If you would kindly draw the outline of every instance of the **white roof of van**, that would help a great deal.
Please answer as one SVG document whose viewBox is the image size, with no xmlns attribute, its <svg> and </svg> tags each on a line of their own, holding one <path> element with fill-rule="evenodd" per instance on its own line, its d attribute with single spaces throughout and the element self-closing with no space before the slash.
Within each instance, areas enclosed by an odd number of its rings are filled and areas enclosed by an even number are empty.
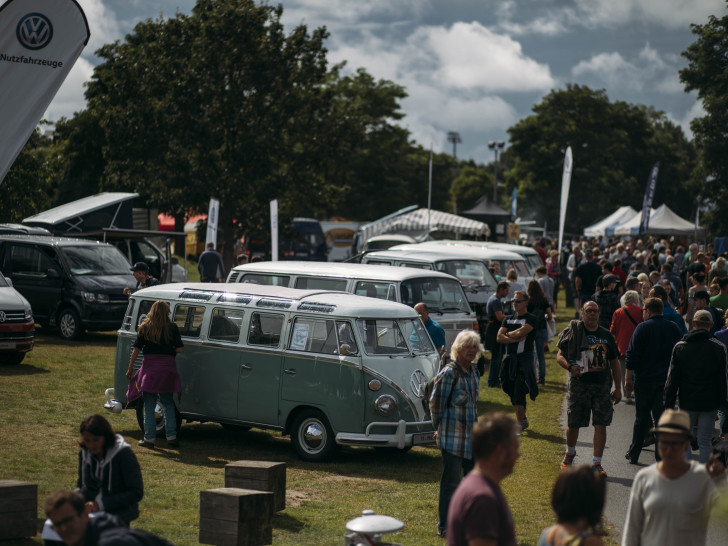
<svg viewBox="0 0 728 546">
<path fill-rule="evenodd" d="M 444 259 L 453 259 L 457 258 L 479 260 L 505 260 L 524 261 L 523 255 L 499 249 L 491 249 L 478 246 L 451 244 L 442 244 L 434 242 L 426 242 L 417 244 L 397 245 L 387 250 L 375 251 L 367 254 L 366 257 L 379 258 L 387 257 L 389 258 L 406 257 L 414 259 L 418 258 L 428 260 L 439 258 Z"/>
<path fill-rule="evenodd" d="M 538 252 L 534 249 L 527 246 L 504 243 L 485 241 L 448 240 L 443 240 L 436 243 L 445 244 L 455 244 L 473 246 L 487 248 L 498 249 L 513 252 L 522 255 L 538 255 Z"/>
<path fill-rule="evenodd" d="M 346 293 L 320 290 L 305 290 L 276 286 L 233 283 L 192 283 L 188 282 L 159 285 L 139 290 L 132 297 L 148 297 L 180 302 L 188 301 L 192 304 L 204 301 L 194 297 L 195 293 L 212 295 L 205 303 L 216 303 L 221 294 L 248 296 L 252 298 L 250 303 L 243 306 L 270 311 L 276 311 L 273 307 L 255 305 L 260 299 L 279 300 L 287 300 L 293 303 L 286 311 L 305 310 L 316 312 L 318 306 L 336 306 L 334 316 L 351 316 L 359 318 L 415 318 L 419 316 L 413 308 L 400 303 Z M 319 311 L 328 316 L 332 316 L 331 312 Z M 179 297 L 185 292 L 189 293 L 184 297 Z M 227 302 L 220 305 L 236 304 Z"/>
<path fill-rule="evenodd" d="M 279 262 L 257 262 L 234 267 L 234 271 L 311 276 L 322 276 L 344 278 L 359 278 L 380 281 L 399 281 L 423 277 L 452 279 L 458 281 L 453 276 L 443 273 L 429 270 L 425 271 L 409 268 L 349 263 L 322 262 L 277 261 Z"/>
</svg>

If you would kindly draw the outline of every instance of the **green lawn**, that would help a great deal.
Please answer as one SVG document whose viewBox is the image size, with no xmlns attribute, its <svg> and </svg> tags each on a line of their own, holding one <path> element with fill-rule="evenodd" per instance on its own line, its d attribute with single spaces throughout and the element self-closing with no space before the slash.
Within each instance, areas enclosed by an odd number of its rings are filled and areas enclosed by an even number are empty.
<svg viewBox="0 0 728 546">
<path fill-rule="evenodd" d="M 416 448 L 407 453 L 382 452 L 367 448 L 344 448 L 332 462 L 324 464 L 303 463 L 294 456 L 288 437 L 257 430 L 232 434 L 216 424 L 184 424 L 181 433 L 182 448 L 178 451 L 161 449 L 151 452 L 135 446 L 141 434 L 132 411 L 114 415 L 103 410 L 105 388 L 111 386 L 116 336 L 112 333 L 91 334 L 79 342 L 67 342 L 39 328 L 36 347 L 21 366 L 0 368 L 0 479 L 19 479 L 39 484 L 39 525 L 43 522 L 42 499 L 53 490 L 76 485 L 78 426 L 83 418 L 93 412 L 104 414 L 116 429 L 132 444 L 141 464 L 145 483 L 145 496 L 140 506 L 141 516 L 134 525 L 160 534 L 181 545 L 198 543 L 199 491 L 224 486 L 224 464 L 243 458 L 287 462 L 287 508 L 273 519 L 274 544 L 317 545 L 342 543 L 346 522 L 368 508 L 404 521 L 404 530 L 386 538 L 405 545 L 444 545 L 436 535 L 440 458 L 437 449 Z M 504 480 L 503 488 L 513 511 L 519 544 L 536 544 L 540 531 L 554 520 L 549 504 L 551 487 L 558 472 L 563 449 L 563 432 L 559 421 L 566 375 L 556 364 L 553 349 L 548 355 L 547 383 L 536 402 L 528 405 L 529 428 L 521 438 L 521 457 L 512 476 Z M 487 388 L 483 380 L 478 413 L 498 409 L 513 412 L 506 395 L 497 389 Z M 20 544 L 41 543 L 39 539 L 16 542 Z M 564 318 L 570 315 L 563 309 L 558 309 Z"/>
</svg>

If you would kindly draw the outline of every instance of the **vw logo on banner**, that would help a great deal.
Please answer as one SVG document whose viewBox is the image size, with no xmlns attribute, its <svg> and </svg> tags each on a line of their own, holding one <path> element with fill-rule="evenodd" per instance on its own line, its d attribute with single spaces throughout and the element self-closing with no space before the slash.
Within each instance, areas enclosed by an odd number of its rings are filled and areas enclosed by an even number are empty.
<svg viewBox="0 0 728 546">
<path fill-rule="evenodd" d="M 0 323 L 4 323 L 6 321 L 7 317 L 5 312 L 4 311 L 0 311 Z"/>
<path fill-rule="evenodd" d="M 53 35 L 53 28 L 49 19 L 45 16 L 39 13 L 30 13 L 21 18 L 17 26 L 16 33 L 18 41 L 26 48 L 32 50 L 38 50 L 43 48 L 49 44 Z"/>
<path fill-rule="evenodd" d="M 427 383 L 427 379 L 423 371 L 416 369 L 411 375 L 410 382 L 410 386 L 414 395 L 418 398 L 423 398 L 424 394 L 425 387 Z"/>
</svg>

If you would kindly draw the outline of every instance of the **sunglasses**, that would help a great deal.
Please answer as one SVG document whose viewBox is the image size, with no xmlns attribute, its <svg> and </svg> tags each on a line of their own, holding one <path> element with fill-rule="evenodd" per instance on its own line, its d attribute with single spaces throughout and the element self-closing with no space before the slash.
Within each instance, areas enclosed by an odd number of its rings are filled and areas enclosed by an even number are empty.
<svg viewBox="0 0 728 546">
<path fill-rule="evenodd" d="M 517 300 L 515 299 L 511 301 L 514 303 L 523 303 L 529 301 L 527 300 Z"/>
</svg>

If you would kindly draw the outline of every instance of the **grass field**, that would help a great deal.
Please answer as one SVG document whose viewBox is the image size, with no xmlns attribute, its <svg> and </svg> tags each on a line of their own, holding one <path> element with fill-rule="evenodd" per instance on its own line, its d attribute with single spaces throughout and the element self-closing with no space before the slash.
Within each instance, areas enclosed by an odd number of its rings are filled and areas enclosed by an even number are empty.
<svg viewBox="0 0 728 546">
<path fill-rule="evenodd" d="M 77 474 L 78 424 L 90 413 L 102 413 L 133 446 L 142 467 L 146 494 L 140 505 L 141 516 L 133 525 L 162 535 L 179 545 L 198 544 L 199 491 L 224 486 L 224 465 L 231 461 L 249 459 L 287 462 L 287 506 L 273 518 L 274 544 L 297 545 L 342 544 L 346 523 L 368 508 L 404 521 L 404 530 L 385 538 L 405 545 L 444 545 L 444 541 L 436 536 L 437 504 L 441 463 L 437 449 L 416 448 L 407 453 L 385 453 L 367 448 L 343 448 L 331 463 L 305 463 L 295 458 L 287 436 L 256 430 L 232 434 L 216 424 L 182 424 L 180 450 L 158 449 L 152 452 L 135 446 L 141 435 L 134 412 L 128 410 L 117 416 L 104 410 L 104 389 L 111 386 L 116 337 L 114 333 L 89 334 L 80 342 L 69 342 L 38 328 L 36 348 L 20 366 L 0 367 L 0 479 L 17 479 L 39 484 L 39 526 L 43 522 L 42 499 L 57 488 L 74 488 Z M 556 363 L 553 350 L 547 354 L 547 383 L 535 403 L 528 403 L 529 428 L 521 438 L 521 457 L 513 474 L 502 483 L 514 515 L 519 544 L 535 544 L 542 529 L 554 521 L 548 500 L 563 451 L 563 433 L 559 420 L 566 376 Z M 497 389 L 487 388 L 483 380 L 478 413 L 494 410 L 513 412 L 506 394 Z M 38 539 L 3 544 L 38 544 Z M 559 313 L 564 317 L 569 314 L 562 308 Z"/>
</svg>

